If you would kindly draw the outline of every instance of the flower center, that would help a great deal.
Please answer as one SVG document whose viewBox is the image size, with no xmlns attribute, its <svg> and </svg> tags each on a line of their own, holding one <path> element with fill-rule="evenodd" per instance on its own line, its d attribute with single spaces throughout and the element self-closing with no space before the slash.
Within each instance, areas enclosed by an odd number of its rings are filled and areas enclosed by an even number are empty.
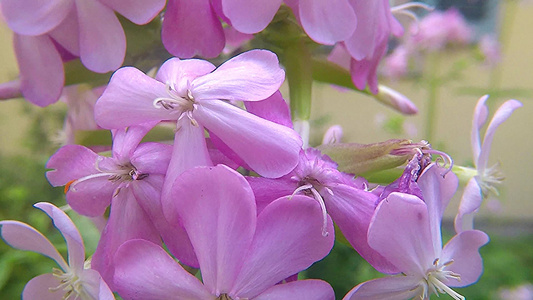
<svg viewBox="0 0 533 300">
<path fill-rule="evenodd" d="M 82 280 L 73 272 L 70 270 L 66 273 L 59 269 L 53 268 L 52 274 L 61 282 L 57 287 L 53 288 L 49 288 L 50 291 L 55 292 L 62 289 L 65 293 L 62 299 L 65 300 L 78 300 L 76 299 L 88 300 L 92 299 L 90 295 L 86 292 L 82 284 Z"/>
<path fill-rule="evenodd" d="M 193 117 L 192 112 L 196 103 L 190 89 L 187 89 L 186 95 L 181 95 L 173 88 L 167 83 L 166 86 L 168 97 L 159 97 L 153 100 L 153 105 L 155 108 L 169 110 L 171 113 L 175 113 L 179 114 L 178 121 L 184 116 L 188 117 L 193 125 L 198 126 L 197 121 Z"/>
<path fill-rule="evenodd" d="M 221 294 L 217 299 L 218 300 L 233 300 L 233 298 L 231 298 L 228 294 L 224 293 L 225 294 Z"/>
<path fill-rule="evenodd" d="M 88 175 L 83 177 L 76 180 L 72 180 L 65 185 L 65 192 L 66 194 L 69 190 L 76 191 L 75 186 L 76 185 L 87 180 L 102 177 L 108 177 L 108 180 L 114 183 L 119 182 L 128 182 L 138 180 L 142 180 L 149 176 L 149 174 L 142 173 L 137 170 L 135 166 L 129 162 L 122 165 L 118 165 L 118 168 L 114 170 L 101 170 L 99 167 L 99 163 L 101 160 L 100 156 L 95 163 L 95 167 L 100 173 Z"/>
<path fill-rule="evenodd" d="M 500 195 L 496 187 L 496 186 L 502 183 L 505 178 L 502 172 L 500 171 L 499 164 L 496 164 L 491 167 L 486 169 L 481 173 L 479 173 L 477 179 L 482 191 L 484 197 L 487 197 L 491 193 L 497 196 Z"/>
<path fill-rule="evenodd" d="M 465 297 L 456 292 L 445 284 L 442 282 L 450 279 L 454 279 L 460 281 L 460 275 L 453 272 L 445 270 L 445 268 L 452 264 L 455 261 L 451 260 L 442 264 L 439 263 L 439 257 L 433 263 L 433 267 L 427 272 L 423 286 L 423 293 L 421 296 L 422 299 L 429 299 L 429 296 L 434 293 L 438 296 L 439 293 L 445 294 L 449 294 L 453 299 L 458 300 L 465 300 Z"/>
</svg>

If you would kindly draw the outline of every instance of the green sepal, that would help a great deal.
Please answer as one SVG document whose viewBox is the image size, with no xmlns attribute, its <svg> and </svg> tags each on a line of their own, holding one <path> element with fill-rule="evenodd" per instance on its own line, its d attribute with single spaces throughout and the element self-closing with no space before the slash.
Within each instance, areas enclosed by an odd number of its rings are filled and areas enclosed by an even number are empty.
<svg viewBox="0 0 533 300">
<path fill-rule="evenodd" d="M 399 149 L 412 144 L 411 140 L 401 139 L 393 139 L 388 141 L 371 144 L 344 143 L 328 144 L 317 147 L 321 152 L 327 155 L 338 164 L 338 168 L 340 171 L 353 174 L 357 176 L 361 176 L 380 171 L 394 168 L 403 165 L 413 155 L 409 153 L 399 155 L 391 154 L 394 150 Z"/>
</svg>

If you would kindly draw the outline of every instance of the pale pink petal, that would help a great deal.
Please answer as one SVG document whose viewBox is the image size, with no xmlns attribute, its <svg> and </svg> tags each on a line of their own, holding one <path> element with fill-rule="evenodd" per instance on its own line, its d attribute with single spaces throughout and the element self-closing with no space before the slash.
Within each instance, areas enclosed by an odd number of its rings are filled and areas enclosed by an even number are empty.
<svg viewBox="0 0 533 300">
<path fill-rule="evenodd" d="M 63 63 L 57 50 L 50 38 L 46 35 L 33 37 L 14 34 L 14 45 L 17 61 L 19 66 L 22 95 L 30 102 L 39 106 L 43 107 L 56 102 L 59 98 L 64 84 L 64 74 Z"/>
<path fill-rule="evenodd" d="M 485 95 L 479 99 L 474 110 L 474 113 L 472 121 L 471 141 L 471 145 L 473 153 L 474 163 L 477 167 L 478 163 L 478 159 L 480 154 L 481 148 L 481 143 L 480 136 L 479 132 L 487 120 L 488 114 L 488 108 L 485 103 L 489 96 Z"/>
<path fill-rule="evenodd" d="M 446 171 L 444 168 L 440 168 L 436 164 L 432 164 L 425 169 L 417 181 L 422 193 L 423 200 L 426 204 L 429 216 L 429 220 L 431 228 L 432 240 L 434 244 L 434 249 L 442 249 L 441 226 L 442 217 L 449 202 L 455 193 L 458 187 L 458 178 L 453 172 L 449 172 L 443 177 Z"/>
<path fill-rule="evenodd" d="M 224 15 L 230 19 L 231 25 L 241 32 L 250 34 L 259 32 L 266 28 L 266 27 L 272 20 L 279 8 L 283 0 L 222 0 L 222 6 Z"/>
<path fill-rule="evenodd" d="M 357 16 L 357 26 L 352 36 L 345 40 L 345 46 L 351 57 L 359 61 L 371 58 L 377 45 L 377 36 L 380 30 L 383 26 L 383 20 L 380 16 L 382 4 L 383 0 L 377 0 L 368 2 L 359 0 L 352 0 L 350 1 Z"/>
<path fill-rule="evenodd" d="M 384 39 L 377 44 L 375 52 L 371 58 L 366 58 L 360 61 L 353 59 L 351 60 L 350 71 L 352 77 L 352 81 L 356 87 L 360 90 L 364 90 L 367 85 L 372 94 L 376 94 L 379 92 L 377 74 L 377 69 L 381 58 L 385 55 L 388 43 L 387 44 L 388 39 Z"/>
<path fill-rule="evenodd" d="M 460 280 L 455 280 L 451 278 L 444 284 L 454 287 L 463 287 L 471 284 L 477 281 L 483 272 L 483 264 L 481 255 L 479 253 L 479 248 L 488 243 L 490 238 L 484 232 L 477 230 L 467 230 L 469 231 L 464 231 L 454 237 L 445 245 L 440 258 L 440 262 L 443 263 L 450 261 L 454 261 L 444 269 L 460 275 Z"/>
<path fill-rule="evenodd" d="M 459 233 L 465 230 L 469 230 L 473 229 L 473 218 L 466 216 L 472 214 L 481 206 L 483 198 L 481 188 L 475 176 L 468 181 L 468 182 L 463 192 L 458 211 L 454 223 L 456 232 Z"/>
<path fill-rule="evenodd" d="M 348 70 L 350 68 L 351 60 L 352 59 L 350 55 L 347 51 L 345 46 L 344 43 L 340 43 L 336 45 L 335 45 L 329 54 L 327 58 L 328 60 L 343 68 L 344 69 Z"/>
<path fill-rule="evenodd" d="M 171 157 L 172 151 L 172 145 L 165 144 L 152 142 L 149 142 L 140 144 L 130 158 L 131 162 L 141 173 L 146 174 L 165 174 L 167 171 Z"/>
<path fill-rule="evenodd" d="M 116 252 L 121 245 L 128 240 L 137 239 L 142 239 L 150 241 L 157 244 L 160 243 L 159 235 L 149 217 L 139 205 L 130 188 L 122 188 L 112 200 L 110 215 L 106 226 L 98 243 L 98 246 L 93 256 L 91 263 L 91 268 L 98 271 L 111 288 L 114 288 L 113 279 L 113 275 L 115 267 L 114 258 Z"/>
<path fill-rule="evenodd" d="M 287 127 L 293 128 L 290 111 L 289 107 L 287 103 L 283 98 L 281 92 L 277 91 L 265 100 L 259 101 L 246 101 L 245 104 L 247 111 L 253 114 L 262 118 Z"/>
<path fill-rule="evenodd" d="M 207 148 L 208 148 L 209 155 L 213 163 L 213 165 L 223 164 L 231 168 L 236 170 L 237 169 L 242 165 L 237 163 L 233 160 L 233 156 L 231 159 L 225 151 L 224 152 L 219 149 L 219 145 L 215 146 L 213 141 L 213 137 L 214 135 L 210 134 L 210 137 L 206 139 Z M 225 150 L 233 151 L 226 146 Z M 223 144 L 224 143 L 219 140 L 221 139 L 218 139 L 219 142 Z"/>
<path fill-rule="evenodd" d="M 95 118 L 99 126 L 109 129 L 117 129 L 140 124 L 151 121 L 170 120 L 175 120 L 179 117 L 178 112 L 174 113 L 163 108 L 156 108 L 154 105 L 154 100 L 161 97 L 169 97 L 167 90 L 164 84 L 146 75 L 137 69 L 132 67 L 125 67 L 116 71 L 112 77 L 109 84 L 102 95 L 98 100 L 95 106 Z"/>
<path fill-rule="evenodd" d="M 272 202 L 277 199 L 285 196 L 292 195 L 298 187 L 298 182 L 286 177 L 279 178 L 275 179 L 259 177 L 251 177 L 246 177 L 246 178 L 252 189 L 255 197 L 257 209 L 257 214 L 261 213 L 264 208 Z"/>
<path fill-rule="evenodd" d="M 93 217 L 103 215 L 106 209 L 109 205 L 115 192 L 119 185 L 119 184 L 108 179 L 110 176 L 103 176 L 72 183 L 67 191 L 66 196 L 67 203 L 71 206 L 72 209 L 82 215 Z"/>
<path fill-rule="evenodd" d="M 334 240 L 334 228 L 331 220 L 328 216 L 326 231 L 330 234 L 323 236 L 323 218 L 322 211 L 317 201 L 309 197 L 296 195 L 290 199 L 287 197 L 281 198 L 273 202 L 264 209 L 258 217 L 255 235 L 246 257 L 240 259 L 244 260 L 242 268 L 230 294 L 237 295 L 242 298 L 252 298 L 284 279 L 307 268 L 327 255 L 333 246 Z"/>
<path fill-rule="evenodd" d="M 46 1 L 32 0 L 2 0 L 2 13 L 8 25 L 15 33 L 24 35 L 35 36 L 44 34 L 48 32 L 58 25 L 67 15 L 71 11 L 73 2 L 70 0 L 50 0 Z"/>
<path fill-rule="evenodd" d="M 165 217 L 163 207 L 161 204 L 160 196 L 164 180 L 164 176 L 155 174 L 150 174 L 150 176 L 132 185 L 133 193 L 139 204 L 149 217 L 160 234 L 167 248 L 180 262 L 195 268 L 199 267 L 198 261 L 195 253 L 187 234 L 177 219 L 169 223 Z"/>
<path fill-rule="evenodd" d="M 304 29 L 311 39 L 321 44 L 332 45 L 337 42 L 342 41 L 350 37 L 357 27 L 357 19 L 353 8 L 347 0 L 332 0 L 328 1 L 318 0 L 299 1 L 299 9 L 300 21 Z"/>
<path fill-rule="evenodd" d="M 219 101 L 206 101 L 193 112 L 195 118 L 211 132 L 215 134 L 247 163 L 249 167 L 264 177 L 274 178 L 282 176 L 288 173 L 297 165 L 302 144 L 301 139 L 295 131 L 287 127 L 260 118 L 244 111 L 230 104 Z"/>
<path fill-rule="evenodd" d="M 319 191 L 324 198 L 326 206 L 328 212 L 347 240 L 361 256 L 377 270 L 381 272 L 390 274 L 399 272 L 400 271 L 384 257 L 369 246 L 367 238 L 367 234 L 370 223 L 376 207 L 377 196 L 369 192 L 365 191 L 343 184 L 335 184 L 329 186 L 332 193 L 330 193 L 324 189 Z"/>
<path fill-rule="evenodd" d="M 68 266 L 63 258 L 49 240 L 34 228 L 24 223 L 17 221 L 12 221 L 8 220 L 6 221 L 0 221 L 1 228 L 0 229 L 0 233 L 5 242 L 14 248 L 22 250 L 36 252 L 49 257 L 58 263 L 58 264 L 63 270 L 67 270 Z"/>
<path fill-rule="evenodd" d="M 196 59 L 179 60 L 181 59 L 175 57 L 165 61 L 156 74 L 156 80 L 160 81 L 168 85 L 181 96 L 187 96 L 190 83 L 196 78 L 210 73 L 216 68 L 213 64 L 205 60 Z"/>
<path fill-rule="evenodd" d="M 90 0 L 76 0 L 76 5 L 79 23 L 80 45 L 80 57 L 83 64 L 90 70 L 96 72 L 103 73 L 116 70 L 121 66 L 124 59 L 126 48 L 126 38 L 121 25 L 113 11 L 108 7 L 98 1 Z"/>
<path fill-rule="evenodd" d="M 159 246 L 144 240 L 132 240 L 123 244 L 116 253 L 115 262 L 116 263 L 114 280 L 118 292 L 125 300 L 134 299 L 152 300 L 167 299 L 171 297 L 175 299 L 196 299 L 201 300 L 214 298 L 206 289 L 199 280 L 185 270 Z"/>
<path fill-rule="evenodd" d="M 381 201 L 376 210 L 368 231 L 368 242 L 370 246 L 386 258 L 401 271 L 408 275 L 426 273 L 427 266 L 432 266 L 434 258 L 439 256 L 434 254 L 437 250 L 433 248 L 432 237 L 431 233 L 427 208 L 425 204 L 422 200 L 415 196 L 408 194 L 393 192 L 385 200 Z"/>
<path fill-rule="evenodd" d="M 53 170 L 46 172 L 46 177 L 52 186 L 62 186 L 68 184 L 70 181 L 78 179 L 91 174 L 95 174 L 99 172 L 96 168 L 97 161 L 99 158 L 98 154 L 87 148 L 79 145 L 67 145 L 62 147 L 53 155 L 50 158 L 45 167 Z"/>
<path fill-rule="evenodd" d="M 62 23 L 49 32 L 50 37 L 51 37 L 66 50 L 75 56 L 80 56 L 79 41 L 79 29 L 77 15 L 73 9 L 72 13 L 68 14 Z"/>
<path fill-rule="evenodd" d="M 219 152 L 223 154 L 226 157 L 231 160 L 231 162 L 237 165 L 237 168 L 233 168 L 236 169 L 239 167 L 243 167 L 244 169 L 251 170 L 251 168 L 242 160 L 240 156 L 236 153 L 227 145 L 215 134 L 213 132 L 209 132 L 209 139 Z"/>
<path fill-rule="evenodd" d="M 349 292 L 347 294 L 342 300 L 400 300 L 411 299 L 422 294 L 422 287 L 419 282 L 424 279 L 411 276 L 397 275 L 399 276 L 392 276 L 371 280 L 363 283 L 357 286 Z"/>
<path fill-rule="evenodd" d="M 335 300 L 335 295 L 333 289 L 326 281 L 310 279 L 308 280 L 293 281 L 288 283 L 275 285 L 253 299 L 256 300 L 283 300 L 287 299 L 326 300 Z"/>
<path fill-rule="evenodd" d="M 152 0 L 148 1 L 144 0 L 98 0 L 112 9 L 125 17 L 134 23 L 141 25 L 145 24 L 149 22 L 156 17 L 165 5 L 166 0 Z"/>
<path fill-rule="evenodd" d="M 227 61 L 213 72 L 194 80 L 191 85 L 191 93 L 195 100 L 211 100 L 215 99 L 226 100 L 258 101 L 266 99 L 277 91 L 285 79 L 285 72 L 281 68 L 276 55 L 268 50 L 251 50 L 235 57 Z"/>
<path fill-rule="evenodd" d="M 218 56 L 224 47 L 225 39 L 221 23 L 212 8 L 209 0 L 169 0 L 165 13 L 162 29 L 162 41 L 166 49 L 173 55 L 183 58 L 190 58 L 196 55 L 211 58 Z"/>
<path fill-rule="evenodd" d="M 166 216 L 178 215 L 189 236 L 198 258 L 204 283 L 213 294 L 222 291 L 229 291 L 233 285 L 240 269 L 244 262 L 244 257 L 249 247 L 256 228 L 256 208 L 253 193 L 245 179 L 235 171 L 220 165 L 215 167 L 198 167 L 183 173 L 174 184 L 171 195 L 173 202 L 167 206 L 166 210 L 171 212 Z"/>
<path fill-rule="evenodd" d="M 83 287 L 88 294 L 94 299 L 103 300 L 114 300 L 115 298 L 112 292 L 107 284 L 96 270 L 90 269 L 84 269 L 81 275 L 79 275 L 82 282 Z"/>
<path fill-rule="evenodd" d="M 33 278 L 26 284 L 22 293 L 22 300 L 32 300 L 36 299 L 43 300 L 60 300 L 64 299 L 65 294 L 64 290 L 60 289 L 52 290 L 61 285 L 60 279 L 51 273 L 46 273 Z"/>
<path fill-rule="evenodd" d="M 177 177 L 185 171 L 198 166 L 212 166 L 213 164 L 209 156 L 206 144 L 205 133 L 203 126 L 199 125 L 197 126 L 193 125 L 187 117 L 185 117 L 178 121 L 178 129 L 175 134 L 172 154 L 165 179 L 165 183 L 163 187 L 162 197 L 163 205 L 168 205 L 164 202 L 173 200 L 169 199 L 171 189 Z"/>
<path fill-rule="evenodd" d="M 509 100 L 504 103 L 498 108 L 489 124 L 484 136 L 483 143 L 477 163 L 476 167 L 480 173 L 484 172 L 487 165 L 493 138 L 496 130 L 502 123 L 506 121 L 517 108 L 522 107 L 522 103 L 516 100 Z"/>
<path fill-rule="evenodd" d="M 69 217 L 60 209 L 50 203 L 40 202 L 33 206 L 35 206 L 45 212 L 52 220 L 54 225 L 60 232 L 63 236 L 67 244 L 69 263 L 69 267 L 76 272 L 83 270 L 85 259 L 85 247 L 81 236 L 77 228 Z"/>
<path fill-rule="evenodd" d="M 117 161 L 127 163 L 125 162 L 129 162 L 130 157 L 131 157 L 139 144 L 144 137 L 158 122 L 157 121 L 153 122 L 143 123 L 136 126 L 131 126 L 126 128 L 118 129 L 112 131 L 113 135 L 113 148 L 112 150 L 113 156 Z"/>
</svg>

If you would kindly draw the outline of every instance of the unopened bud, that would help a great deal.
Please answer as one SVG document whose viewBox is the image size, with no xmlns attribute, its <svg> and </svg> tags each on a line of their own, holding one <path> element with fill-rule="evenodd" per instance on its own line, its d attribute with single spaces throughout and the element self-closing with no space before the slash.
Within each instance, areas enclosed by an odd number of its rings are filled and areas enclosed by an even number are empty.
<svg viewBox="0 0 533 300">
<path fill-rule="evenodd" d="M 383 142 L 371 144 L 344 143 L 326 144 L 317 147 L 322 153 L 327 155 L 338 164 L 338 170 L 356 175 L 390 169 L 400 166 L 407 162 L 413 155 L 413 151 L 401 151 L 401 149 L 411 149 L 415 145 L 409 140 L 394 139 Z"/>
<path fill-rule="evenodd" d="M 407 97 L 396 91 L 388 87 L 383 85 L 379 85 L 379 90 L 378 94 L 374 95 L 375 99 L 388 106 L 391 107 L 404 114 L 410 115 L 418 113 L 418 109 Z"/>
</svg>

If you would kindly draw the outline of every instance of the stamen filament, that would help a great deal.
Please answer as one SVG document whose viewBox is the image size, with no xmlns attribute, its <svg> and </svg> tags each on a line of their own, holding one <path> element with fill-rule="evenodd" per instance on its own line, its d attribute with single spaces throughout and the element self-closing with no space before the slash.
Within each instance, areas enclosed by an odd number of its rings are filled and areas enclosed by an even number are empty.
<svg viewBox="0 0 533 300">
<path fill-rule="evenodd" d="M 406 10 L 419 8 L 424 9 L 428 11 L 430 11 L 434 10 L 434 7 L 430 5 L 420 2 L 409 2 L 407 3 L 402 4 L 392 7 L 391 8 L 391 12 L 395 13 L 400 11 L 404 11 Z"/>
<path fill-rule="evenodd" d="M 430 283 L 432 287 L 436 287 L 441 293 L 446 293 L 456 300 L 465 300 L 465 297 L 456 292 L 436 278 L 430 275 L 428 278 L 429 282 Z"/>
</svg>

